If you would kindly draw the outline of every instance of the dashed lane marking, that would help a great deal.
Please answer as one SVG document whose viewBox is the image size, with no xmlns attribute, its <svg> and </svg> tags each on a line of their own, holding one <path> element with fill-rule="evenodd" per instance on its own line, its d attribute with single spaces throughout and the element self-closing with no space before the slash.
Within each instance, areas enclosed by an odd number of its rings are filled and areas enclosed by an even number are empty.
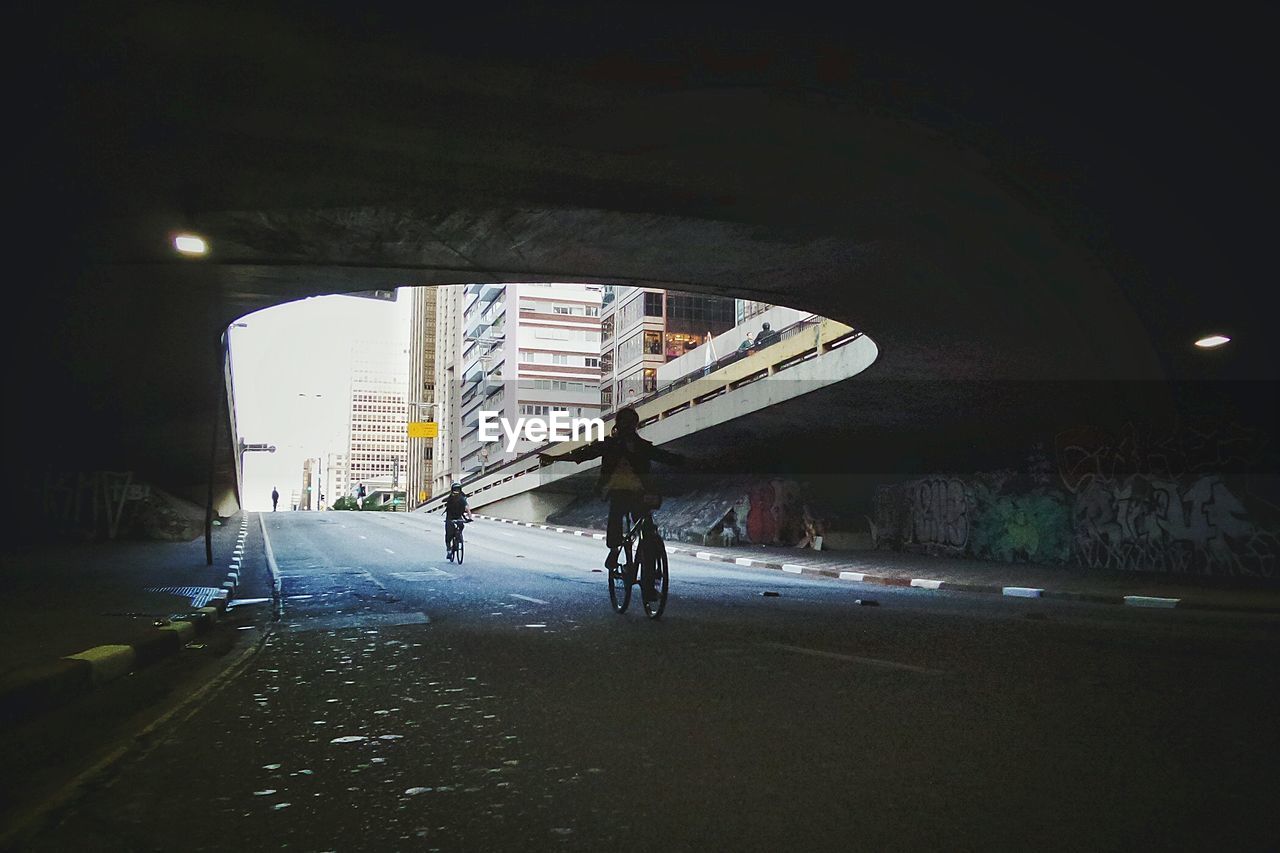
<svg viewBox="0 0 1280 853">
<path fill-rule="evenodd" d="M 514 593 L 509 596 L 519 599 L 539 604 L 547 605 L 550 602 L 539 599 L 519 594 L 514 594 Z"/>
<path fill-rule="evenodd" d="M 921 674 L 942 674 L 940 670 L 933 669 L 880 659 L 848 655 L 820 650 L 778 643 L 765 642 L 760 645 L 777 649 L 811 656 L 828 658 L 869 665 L 881 668 L 909 671 Z"/>
</svg>

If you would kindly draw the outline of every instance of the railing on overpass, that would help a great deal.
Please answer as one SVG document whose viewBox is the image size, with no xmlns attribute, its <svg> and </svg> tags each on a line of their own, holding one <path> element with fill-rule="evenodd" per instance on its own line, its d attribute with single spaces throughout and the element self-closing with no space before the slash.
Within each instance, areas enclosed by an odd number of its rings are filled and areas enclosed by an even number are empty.
<svg viewBox="0 0 1280 853">
<path fill-rule="evenodd" d="M 812 315 L 780 329 L 774 342 L 764 346 L 733 352 L 667 383 L 654 392 L 629 403 L 639 413 L 641 427 L 788 369 L 852 342 L 864 335 L 861 331 L 833 320 Z M 552 445 L 549 441 L 485 471 L 473 473 L 460 481 L 464 487 L 479 480 L 497 477 L 469 494 L 477 494 L 541 469 L 537 457 Z M 725 382 L 701 389 L 696 395 L 682 394 L 668 406 L 662 405 L 664 399 L 699 380 L 713 380 L 723 370 Z M 815 332 L 813 346 L 798 348 L 777 346 L 810 330 Z M 427 512 L 439 511 L 447 494 L 428 500 L 427 505 L 435 504 Z M 746 370 L 730 370 L 735 364 L 753 360 Z M 601 418 L 608 424 L 617 413 L 610 413 Z M 778 358 L 757 358 L 767 353 L 778 353 Z M 831 332 L 824 341 L 822 333 L 824 327 Z M 506 476 L 495 477 L 504 471 Z"/>
</svg>

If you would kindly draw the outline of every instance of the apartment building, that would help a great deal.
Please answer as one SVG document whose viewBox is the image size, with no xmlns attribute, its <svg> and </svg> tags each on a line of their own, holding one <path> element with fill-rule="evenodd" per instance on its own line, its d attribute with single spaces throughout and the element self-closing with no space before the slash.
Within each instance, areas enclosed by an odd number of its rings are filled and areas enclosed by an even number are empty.
<svg viewBox="0 0 1280 853">
<path fill-rule="evenodd" d="M 599 406 L 602 412 L 610 412 L 656 390 L 658 367 L 695 349 L 708 339 L 735 326 L 736 305 L 734 299 L 631 286 L 604 286 L 602 290 Z"/>
<path fill-rule="evenodd" d="M 532 449 L 536 443 L 521 439 L 509 450 L 507 441 L 487 442 L 480 437 L 480 414 L 485 411 L 513 426 L 524 416 L 550 417 L 556 411 L 571 417 L 598 417 L 601 287 L 592 285 L 543 283 L 504 285 L 466 285 L 447 297 L 442 294 L 437 314 L 437 393 L 442 426 L 450 435 L 436 441 L 437 465 L 444 466 L 436 480 L 443 487 Z"/>
</svg>

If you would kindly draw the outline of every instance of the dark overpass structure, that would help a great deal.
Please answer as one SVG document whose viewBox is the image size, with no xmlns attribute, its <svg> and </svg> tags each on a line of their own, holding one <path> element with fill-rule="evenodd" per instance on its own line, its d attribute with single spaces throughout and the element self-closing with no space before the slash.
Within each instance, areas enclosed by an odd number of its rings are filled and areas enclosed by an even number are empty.
<svg viewBox="0 0 1280 853">
<path fill-rule="evenodd" d="M 1265 103 L 1273 97 L 1275 11 L 1258 8 L 1221 23 L 1232 47 L 1212 44 L 1213 24 L 1164 9 L 1157 20 L 1128 21 L 1087 11 L 937 9 L 922 15 L 880 7 L 841 11 L 790 3 L 767 14 L 724 3 L 669 12 L 611 4 L 403 6 L 233 3 L 60 4 L 17 26 L 20 82 L 11 133 L 19 192 L 9 213 L 13 249 L 6 365 L 9 443 L 19 489 L 49 471 L 120 470 L 188 497 L 235 494 L 235 440 L 227 412 L 223 334 L 228 324 L 258 309 L 320 294 L 470 282 L 576 281 L 647 285 L 765 300 L 817 312 L 865 330 L 881 350 L 874 368 L 841 391 L 841 417 L 797 426 L 792 470 L 899 473 L 981 468 L 1062 429 L 1088 423 L 1177 425 L 1204 414 L 1257 435 L 1273 432 L 1278 347 L 1271 326 L 1276 145 Z M 198 232 L 211 247 L 200 259 L 173 252 L 176 231 Z M 1270 462 L 1252 452 L 1220 463 L 1263 474 Z M 1230 335 L 1228 346 L 1204 351 L 1192 343 L 1209 332 Z"/>
</svg>

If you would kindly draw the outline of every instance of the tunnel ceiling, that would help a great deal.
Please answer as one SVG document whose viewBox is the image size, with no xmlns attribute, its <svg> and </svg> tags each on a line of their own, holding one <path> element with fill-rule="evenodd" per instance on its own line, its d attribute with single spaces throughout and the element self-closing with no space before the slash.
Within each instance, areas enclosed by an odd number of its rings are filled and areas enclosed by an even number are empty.
<svg viewBox="0 0 1280 853">
<path fill-rule="evenodd" d="M 669 10 L 609 3 L 402 8 L 397 5 L 184 3 L 62 4 L 21 23 L 20 161 L 19 250 L 25 317 L 9 343 L 15 357 L 42 352 L 33 369 L 10 373 L 11 394 L 63 394 L 98 425 L 97 445 L 68 426 L 73 446 L 136 466 L 143 448 L 168 476 L 195 481 L 205 465 L 212 365 L 221 328 L 244 313 L 308 295 L 418 284 L 550 280 L 638 283 L 753 297 L 817 311 L 865 329 L 884 353 L 869 380 L 931 382 L 939 410 L 948 408 L 947 380 L 1274 379 L 1276 351 L 1268 312 L 1275 138 L 1263 103 L 1271 98 L 1275 13 L 1259 7 L 1213 23 L 1164 9 L 1157 20 L 1098 16 L 1087 8 L 929 11 L 711 5 Z M 179 227 L 207 235 L 213 253 L 196 262 L 174 256 L 167 235 Z M 1236 341 L 1209 355 L 1189 346 L 1202 333 L 1221 330 Z"/>
</svg>

